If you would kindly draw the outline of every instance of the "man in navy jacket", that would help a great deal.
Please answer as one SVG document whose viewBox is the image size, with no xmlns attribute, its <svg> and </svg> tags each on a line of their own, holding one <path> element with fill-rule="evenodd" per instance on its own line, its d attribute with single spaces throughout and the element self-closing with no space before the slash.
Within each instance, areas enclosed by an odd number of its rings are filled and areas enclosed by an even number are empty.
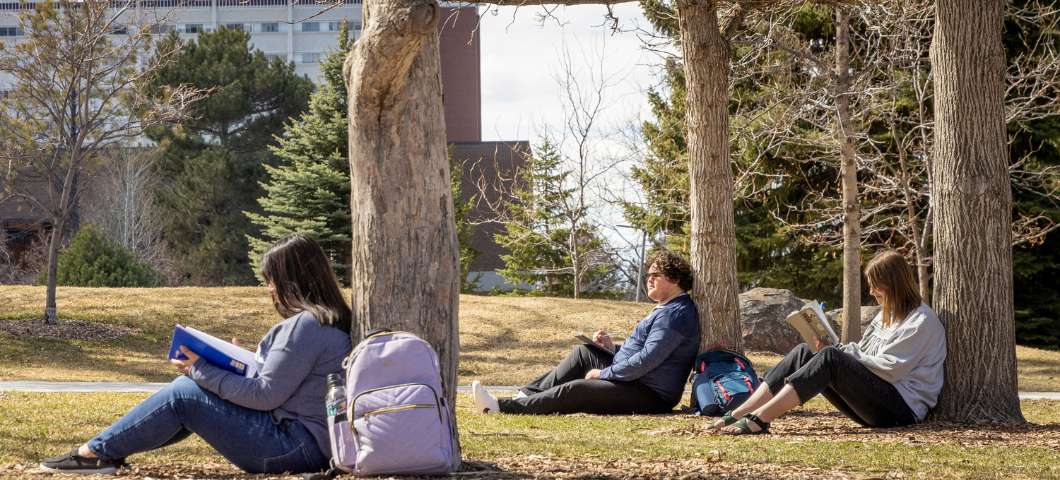
<svg viewBox="0 0 1060 480">
<path fill-rule="evenodd" d="M 610 355 L 598 349 L 583 345 L 576 348 L 555 368 L 520 389 L 515 397 L 497 399 L 487 392 L 478 381 L 473 382 L 476 411 L 480 413 L 548 414 L 557 413 L 630 414 L 652 414 L 670 412 L 680 401 L 684 387 L 698 351 L 701 331 L 697 309 L 686 291 L 692 289 L 693 277 L 690 264 L 674 252 L 664 251 L 648 257 L 647 289 L 649 298 L 659 302 L 649 315 L 641 321 L 623 344 L 615 345 L 605 331 L 597 331 L 592 340 L 615 355 Z"/>
</svg>

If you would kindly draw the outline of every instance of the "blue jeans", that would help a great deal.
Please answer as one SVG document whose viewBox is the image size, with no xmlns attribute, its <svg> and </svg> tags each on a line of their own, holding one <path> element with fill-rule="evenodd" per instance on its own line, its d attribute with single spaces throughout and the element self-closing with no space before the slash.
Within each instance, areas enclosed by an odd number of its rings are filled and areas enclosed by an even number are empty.
<svg viewBox="0 0 1060 480">
<path fill-rule="evenodd" d="M 311 433 L 298 420 L 284 420 L 276 424 L 268 411 L 254 410 L 234 404 L 201 387 L 187 376 L 180 376 L 160 391 L 155 393 L 97 436 L 88 442 L 89 449 L 100 458 L 115 459 L 177 443 L 194 433 L 198 435 L 236 466 L 250 473 L 297 473 L 322 471 L 328 467 L 329 460 L 321 451 Z"/>
<path fill-rule="evenodd" d="M 777 395 L 786 383 L 791 385 L 803 404 L 819 393 L 842 413 L 862 426 L 885 428 L 915 424 L 917 419 L 897 389 L 890 383 L 876 375 L 851 355 L 833 347 L 826 347 L 814 355 L 805 343 L 796 347 L 775 366 L 759 378 L 767 383 L 772 394 Z"/>
</svg>

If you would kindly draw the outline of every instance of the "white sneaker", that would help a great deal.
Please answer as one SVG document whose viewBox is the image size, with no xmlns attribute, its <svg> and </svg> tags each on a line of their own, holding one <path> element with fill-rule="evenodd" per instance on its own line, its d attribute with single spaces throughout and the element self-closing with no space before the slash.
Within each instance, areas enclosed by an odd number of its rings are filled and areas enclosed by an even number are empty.
<svg viewBox="0 0 1060 480">
<path fill-rule="evenodd" d="M 516 399 L 525 398 L 529 396 L 520 390 L 514 395 L 513 399 Z"/>
<path fill-rule="evenodd" d="M 500 413 L 498 400 L 492 395 L 485 390 L 480 382 L 476 380 L 472 384 L 473 393 L 476 407 L 476 413 L 485 414 L 496 414 Z"/>
</svg>

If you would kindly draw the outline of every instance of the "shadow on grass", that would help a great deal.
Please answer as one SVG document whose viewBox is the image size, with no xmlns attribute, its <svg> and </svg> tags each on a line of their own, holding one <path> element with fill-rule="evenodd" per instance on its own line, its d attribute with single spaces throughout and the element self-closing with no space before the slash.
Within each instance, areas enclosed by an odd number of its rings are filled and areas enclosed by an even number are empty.
<svg viewBox="0 0 1060 480">
<path fill-rule="evenodd" d="M 51 379 L 58 381 L 84 381 L 88 379 L 104 378 L 113 381 L 169 382 L 175 375 L 166 358 L 168 351 L 168 342 L 158 342 L 136 336 L 113 340 L 87 341 L 57 340 L 15 337 L 8 335 L 0 335 L 0 363 L 0 376 L 10 379 L 37 380 L 42 378 L 31 378 L 21 373 L 38 371 L 63 372 L 61 378 Z"/>
</svg>

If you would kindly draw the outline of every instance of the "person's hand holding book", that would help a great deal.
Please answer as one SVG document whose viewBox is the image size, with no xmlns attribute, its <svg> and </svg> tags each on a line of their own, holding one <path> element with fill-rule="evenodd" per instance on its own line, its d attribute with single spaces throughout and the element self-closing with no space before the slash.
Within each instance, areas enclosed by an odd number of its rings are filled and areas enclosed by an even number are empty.
<svg viewBox="0 0 1060 480">
<path fill-rule="evenodd" d="M 181 374 L 187 374 L 191 366 L 201 357 L 186 347 L 182 345 L 179 348 L 182 354 L 188 358 L 186 359 L 175 359 L 177 358 L 170 359 L 171 363 L 175 366 Z"/>
<path fill-rule="evenodd" d="M 832 346 L 828 342 L 824 341 L 819 337 L 815 336 L 813 339 L 818 352 L 822 349 L 828 346 Z"/>
</svg>

